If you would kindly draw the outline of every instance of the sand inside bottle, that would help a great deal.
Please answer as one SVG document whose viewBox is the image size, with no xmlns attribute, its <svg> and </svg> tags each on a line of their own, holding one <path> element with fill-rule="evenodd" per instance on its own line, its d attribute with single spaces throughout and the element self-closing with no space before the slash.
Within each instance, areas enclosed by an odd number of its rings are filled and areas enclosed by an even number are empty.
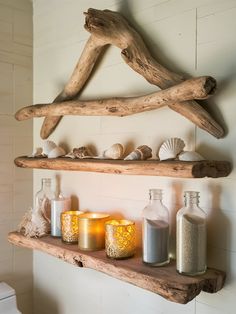
<svg viewBox="0 0 236 314">
<path fill-rule="evenodd" d="M 143 219 L 143 262 L 158 266 L 159 265 L 163 265 L 169 262 L 169 255 L 168 251 L 169 245 L 169 224 L 166 222 L 161 220 L 157 220 Z"/>
<path fill-rule="evenodd" d="M 206 269 L 206 223 L 205 219 L 195 215 L 189 214 L 185 214 L 182 218 L 177 221 L 177 268 L 178 272 L 185 274 L 194 275 L 204 273 Z"/>
</svg>

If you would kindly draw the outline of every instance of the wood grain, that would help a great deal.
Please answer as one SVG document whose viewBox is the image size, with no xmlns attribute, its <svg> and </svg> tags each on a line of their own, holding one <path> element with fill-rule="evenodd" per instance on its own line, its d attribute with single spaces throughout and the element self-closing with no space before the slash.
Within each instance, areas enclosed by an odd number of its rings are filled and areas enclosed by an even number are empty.
<svg viewBox="0 0 236 314">
<path fill-rule="evenodd" d="M 142 161 L 107 160 L 87 159 L 78 159 L 62 158 L 64 157 L 50 159 L 46 158 L 34 158 L 21 156 L 15 159 L 15 163 L 18 167 L 58 170 L 83 171 L 115 174 L 138 175 L 163 176 L 185 178 L 197 178 L 210 177 L 215 178 L 228 176 L 231 170 L 231 166 L 229 162 L 225 161 L 197 161 L 193 162 L 181 161 L 158 161 L 154 160 Z"/>
<path fill-rule="evenodd" d="M 28 238 L 16 232 L 11 232 L 8 236 L 8 241 L 15 245 L 41 251 L 56 257 L 75 266 L 94 269 L 121 280 L 158 294 L 168 300 L 183 304 L 187 303 L 197 296 L 202 291 L 213 293 L 219 291 L 223 287 L 225 279 L 225 272 L 214 269 L 210 269 L 203 275 L 192 277 L 188 277 L 177 274 L 174 261 L 164 267 L 150 267 L 143 264 L 139 250 L 133 258 L 126 260 L 113 260 L 107 258 L 104 251 L 91 252 L 79 251 L 78 246 L 74 245 L 63 244 L 60 239 L 56 239 L 49 236 L 38 239 L 32 238 Z"/>
<path fill-rule="evenodd" d="M 15 114 L 15 118 L 20 121 L 35 117 L 52 116 L 77 115 L 97 116 L 102 115 L 125 116 L 146 111 L 153 110 L 172 103 L 195 99 L 205 99 L 214 93 L 216 85 L 216 81 L 211 77 L 204 76 L 201 77 L 190 79 L 169 88 L 165 90 L 156 92 L 148 95 L 136 97 L 125 97 L 95 100 L 91 101 L 81 101 L 77 100 L 71 101 L 65 101 L 52 104 L 38 104 L 22 108 Z"/>
</svg>

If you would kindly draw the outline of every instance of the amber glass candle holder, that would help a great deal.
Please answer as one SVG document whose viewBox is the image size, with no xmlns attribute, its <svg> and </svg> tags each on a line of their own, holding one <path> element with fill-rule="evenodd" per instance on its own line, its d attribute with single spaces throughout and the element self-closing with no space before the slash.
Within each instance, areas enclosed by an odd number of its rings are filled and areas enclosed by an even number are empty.
<svg viewBox="0 0 236 314">
<path fill-rule="evenodd" d="M 105 223 L 110 217 L 109 215 L 102 213 L 86 213 L 79 216 L 79 234 L 78 245 L 79 249 L 89 251 L 93 251 L 100 250 L 105 248 Z"/>
<path fill-rule="evenodd" d="M 106 222 L 105 245 L 106 254 L 110 258 L 119 259 L 123 259 L 128 258 L 133 256 L 135 252 L 135 223 L 131 221 L 127 220 L 111 220 Z"/>
<path fill-rule="evenodd" d="M 62 240 L 63 242 L 71 244 L 79 242 L 78 241 L 78 224 L 79 216 L 85 212 L 79 211 L 66 211 L 61 213 L 61 232 Z"/>
</svg>

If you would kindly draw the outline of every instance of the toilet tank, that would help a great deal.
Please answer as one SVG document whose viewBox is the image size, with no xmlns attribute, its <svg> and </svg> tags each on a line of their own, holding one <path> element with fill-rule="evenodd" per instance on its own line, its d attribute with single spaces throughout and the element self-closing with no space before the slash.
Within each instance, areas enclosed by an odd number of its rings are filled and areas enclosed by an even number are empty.
<svg viewBox="0 0 236 314">
<path fill-rule="evenodd" d="M 20 314 L 22 313 L 18 311 L 16 301 L 15 290 L 4 282 L 0 282 L 0 314 Z"/>
</svg>

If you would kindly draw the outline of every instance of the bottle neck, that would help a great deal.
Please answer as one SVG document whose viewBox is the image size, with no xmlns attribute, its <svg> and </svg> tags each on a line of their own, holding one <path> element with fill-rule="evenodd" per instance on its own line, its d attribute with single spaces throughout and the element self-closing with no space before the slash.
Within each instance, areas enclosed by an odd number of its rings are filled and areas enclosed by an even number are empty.
<svg viewBox="0 0 236 314">
<path fill-rule="evenodd" d="M 162 201 L 162 190 L 160 189 L 150 189 L 149 192 L 149 199 L 150 203 L 161 203 Z"/>
<path fill-rule="evenodd" d="M 198 206 L 199 204 L 199 192 L 193 191 L 186 191 L 184 195 L 184 197 L 185 207 L 189 207 Z"/>
<path fill-rule="evenodd" d="M 47 190 L 51 190 L 51 179 L 42 179 L 42 190 L 45 190 L 43 191 Z"/>
</svg>

